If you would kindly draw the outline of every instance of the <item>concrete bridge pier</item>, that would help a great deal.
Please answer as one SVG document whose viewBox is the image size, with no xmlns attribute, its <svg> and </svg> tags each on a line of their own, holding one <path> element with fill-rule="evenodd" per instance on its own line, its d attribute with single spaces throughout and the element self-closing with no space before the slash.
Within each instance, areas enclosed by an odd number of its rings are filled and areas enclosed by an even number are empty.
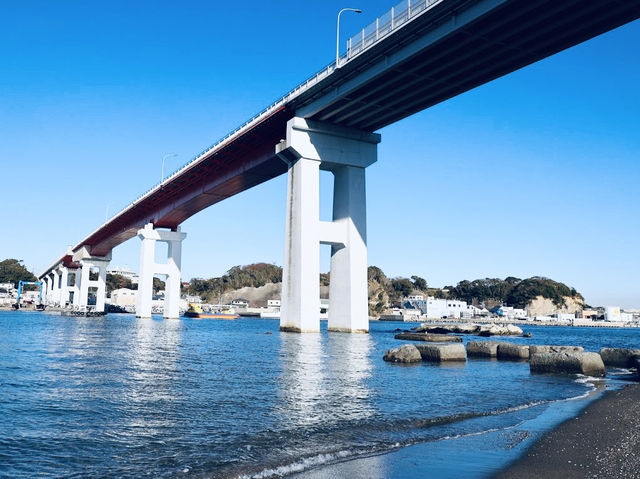
<svg viewBox="0 0 640 479">
<path fill-rule="evenodd" d="M 69 300 L 69 288 L 68 284 L 69 280 L 68 272 L 68 268 L 61 264 L 58 268 L 60 278 L 59 299 L 59 303 L 60 307 L 64 307 Z"/>
<path fill-rule="evenodd" d="M 329 330 L 351 332 L 368 332 L 368 299 L 367 284 L 365 168 L 377 160 L 377 147 L 381 135 L 295 117 L 287 123 L 287 138 L 276 146 L 276 154 L 289 165 L 288 176 L 287 207 L 280 330 L 296 332 L 319 332 L 319 244 L 328 244 L 332 247 L 329 322 Z M 333 222 L 319 221 L 319 169 L 331 171 L 334 175 Z"/>
<path fill-rule="evenodd" d="M 78 302 L 76 303 L 75 299 L 76 295 L 74 293 L 74 305 L 78 305 L 81 308 L 86 308 L 88 305 L 89 288 L 96 288 L 96 297 L 95 312 L 104 312 L 105 307 L 106 285 L 106 271 L 110 261 L 111 257 L 105 258 L 92 257 L 80 261 L 81 266 L 79 274 L 76 274 L 76 284 L 78 287 Z M 91 269 L 98 269 L 98 277 L 95 281 L 90 279 Z M 80 280 L 78 285 L 78 275 Z"/>
<path fill-rule="evenodd" d="M 111 253 L 105 256 L 92 256 L 87 248 L 83 247 L 73 255 L 73 261 L 80 264 L 80 268 L 76 271 L 75 276 L 74 294 L 73 305 L 81 309 L 86 309 L 88 305 L 89 288 L 96 288 L 96 297 L 95 312 L 104 312 L 106 291 L 106 271 L 111 259 Z M 91 281 L 90 276 L 92 269 L 98 269 L 98 278 Z"/>
<path fill-rule="evenodd" d="M 51 300 L 52 305 L 59 305 L 60 297 L 60 276 L 58 271 L 55 269 L 51 273 L 52 277 Z"/>
<path fill-rule="evenodd" d="M 139 230 L 138 235 L 142 241 L 141 248 L 139 280 L 136 304 L 136 317 L 150 318 L 152 311 L 153 280 L 154 274 L 166 275 L 164 318 L 179 318 L 180 289 L 181 281 L 181 244 L 187 234 L 181 232 L 179 226 L 176 231 L 154 229 L 153 224 L 149 223 Z M 155 247 L 157 241 L 167 242 L 168 246 L 167 263 L 155 263 Z"/>
<path fill-rule="evenodd" d="M 41 279 L 43 283 L 43 300 L 45 304 L 49 305 L 51 302 L 50 296 L 51 294 L 51 278 L 48 274 L 41 278 Z"/>
</svg>

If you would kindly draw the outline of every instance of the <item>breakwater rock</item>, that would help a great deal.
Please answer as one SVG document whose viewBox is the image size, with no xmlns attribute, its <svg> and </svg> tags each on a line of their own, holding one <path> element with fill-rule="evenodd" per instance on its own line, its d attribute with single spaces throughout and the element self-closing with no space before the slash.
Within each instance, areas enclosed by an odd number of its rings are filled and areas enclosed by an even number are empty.
<svg viewBox="0 0 640 479">
<path fill-rule="evenodd" d="M 469 341 L 467 344 L 467 355 L 471 357 L 488 357 L 493 358 L 497 357 L 497 353 L 499 342 L 493 341 Z"/>
<path fill-rule="evenodd" d="M 400 363 L 416 363 L 422 361 L 422 357 L 420 352 L 415 346 L 410 344 L 406 344 L 396 348 L 388 350 L 383 357 L 384 361 Z"/>
<path fill-rule="evenodd" d="M 542 353 L 534 354 L 530 359 L 530 371 L 533 373 L 553 373 L 582 374 L 592 376 L 605 376 L 605 366 L 599 353 L 589 352 L 560 352 L 558 353 Z"/>
<path fill-rule="evenodd" d="M 640 357 L 640 349 L 612 348 L 602 348 L 600 351 L 600 355 L 605 365 L 608 366 L 619 367 L 624 368 L 633 367 L 634 359 Z"/>
<path fill-rule="evenodd" d="M 430 342 L 462 342 L 462 338 L 445 334 L 415 333 L 417 332 L 405 332 L 394 335 L 394 339 L 407 340 L 421 341 Z"/>
<path fill-rule="evenodd" d="M 482 325 L 473 323 L 459 324 L 435 324 L 423 323 L 414 331 L 436 334 L 468 334 L 484 336 L 509 336 L 514 335 L 521 336 L 524 331 L 519 327 L 511 324 L 503 325 L 492 324 L 488 325 Z"/>
<path fill-rule="evenodd" d="M 529 351 L 529 346 L 525 345 L 521 345 L 505 342 L 499 342 L 497 349 L 497 359 L 517 361 L 524 360 L 528 360 L 530 356 Z"/>
<path fill-rule="evenodd" d="M 540 353 L 549 353 L 572 352 L 583 352 L 584 348 L 581 346 L 569 346 L 547 345 L 530 345 L 529 348 L 530 356 Z"/>
<path fill-rule="evenodd" d="M 423 361 L 435 362 L 456 361 L 466 361 L 466 352 L 464 346 L 460 343 L 449 343 L 447 344 L 422 344 L 415 346 L 419 351 Z"/>
</svg>

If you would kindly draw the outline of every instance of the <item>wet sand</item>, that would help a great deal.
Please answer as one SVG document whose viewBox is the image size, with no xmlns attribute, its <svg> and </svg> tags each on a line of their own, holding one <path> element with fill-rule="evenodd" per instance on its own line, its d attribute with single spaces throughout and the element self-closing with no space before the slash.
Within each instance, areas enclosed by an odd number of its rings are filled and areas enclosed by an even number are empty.
<svg viewBox="0 0 640 479">
<path fill-rule="evenodd" d="M 586 407 L 577 417 L 568 420 L 547 434 L 535 444 L 518 460 L 506 469 L 493 476 L 496 479 L 521 479 L 546 477 L 627 479 L 640 478 L 640 385 L 632 384 L 620 390 L 608 391 L 598 400 Z"/>
<path fill-rule="evenodd" d="M 632 383 L 622 389 L 595 392 L 597 399 L 588 398 L 572 401 L 559 401 L 536 418 L 515 428 L 459 438 L 454 440 L 423 443 L 401 448 L 393 452 L 326 465 L 289 476 L 296 479 L 358 479 L 431 478 L 437 479 L 480 478 L 508 479 L 575 478 L 640 479 L 640 384 Z"/>
</svg>

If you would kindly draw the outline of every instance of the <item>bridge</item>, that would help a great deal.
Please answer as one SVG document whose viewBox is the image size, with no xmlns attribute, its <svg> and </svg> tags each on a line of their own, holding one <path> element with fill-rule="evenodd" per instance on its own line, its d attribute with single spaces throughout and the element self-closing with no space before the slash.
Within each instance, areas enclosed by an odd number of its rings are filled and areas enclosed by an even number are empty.
<svg viewBox="0 0 640 479">
<path fill-rule="evenodd" d="M 150 317 L 153 274 L 167 275 L 164 317 L 179 317 L 181 243 L 185 236 L 179 224 L 206 207 L 288 172 L 286 225 L 281 322 L 283 331 L 319 331 L 318 300 L 319 244 L 331 244 L 331 270 L 329 330 L 368 331 L 367 292 L 365 168 L 377 160 L 378 129 L 577 44 L 640 18 L 640 0 L 405 0 L 348 40 L 346 53 L 204 151 L 96 229 L 41 273 L 48 303 L 86 308 L 90 288 L 96 289 L 96 310 L 104 310 L 106 271 L 113 248 L 137 235 L 141 238 L 140 280 L 136 308 L 137 317 Z M 334 176 L 333 222 L 319 221 L 319 169 L 331 171 Z M 169 243 L 167 263 L 155 264 L 155 246 L 158 241 Z M 98 279 L 91 279 L 90 271 L 98 270 Z"/>
</svg>

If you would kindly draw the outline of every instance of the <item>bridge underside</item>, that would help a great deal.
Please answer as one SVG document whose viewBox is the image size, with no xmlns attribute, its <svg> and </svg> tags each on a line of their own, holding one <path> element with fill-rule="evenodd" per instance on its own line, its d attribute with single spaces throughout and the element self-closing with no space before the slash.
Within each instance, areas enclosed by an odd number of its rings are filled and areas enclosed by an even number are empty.
<svg viewBox="0 0 640 479">
<path fill-rule="evenodd" d="M 328 75 L 323 79 L 262 118 L 254 125 L 219 145 L 124 210 L 77 245 L 74 252 L 86 245 L 93 256 L 105 256 L 117 245 L 131 238 L 148 222 L 158 227 L 174 229 L 186 219 L 211 205 L 286 172 L 288 167 L 275 154 L 275 145 L 286 136 L 286 122 L 296 116 L 372 132 L 408 116 L 640 17 L 640 0 L 446 0 L 434 6 Z"/>
<path fill-rule="evenodd" d="M 91 254 L 95 256 L 104 256 L 115 246 L 137 235 L 137 231 L 146 224 L 151 223 L 160 228 L 174 229 L 189 217 L 211 205 L 287 172 L 286 164 L 275 155 L 275 145 L 286 136 L 286 122 L 292 115 L 284 107 L 266 118 L 244 134 L 214 150 L 200 162 L 184 170 L 153 194 L 143 198 L 86 239 L 82 244 L 91 246 Z"/>
<path fill-rule="evenodd" d="M 343 76 L 340 88 L 328 88 L 321 94 L 317 93 L 296 101 L 298 115 L 364 130 L 373 131 L 570 47 L 627 23 L 640 17 L 640 2 L 636 0 L 510 0 L 504 1 L 483 0 L 475 1 L 444 2 L 405 26 L 377 48 L 363 53 L 338 72 Z"/>
</svg>

